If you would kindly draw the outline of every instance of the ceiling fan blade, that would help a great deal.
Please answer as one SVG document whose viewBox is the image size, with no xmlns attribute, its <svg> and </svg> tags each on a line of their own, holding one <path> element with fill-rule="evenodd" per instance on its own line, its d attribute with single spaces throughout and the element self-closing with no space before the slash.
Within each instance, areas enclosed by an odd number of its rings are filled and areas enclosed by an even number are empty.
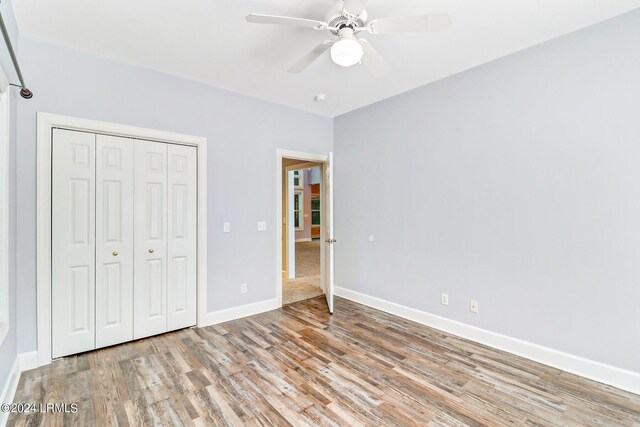
<svg viewBox="0 0 640 427">
<path fill-rule="evenodd" d="M 390 66 L 386 62 L 367 40 L 361 38 L 359 41 L 363 48 L 364 54 L 361 61 L 364 66 L 369 70 L 374 77 L 381 77 L 387 74 L 390 70 Z"/>
<path fill-rule="evenodd" d="M 333 45 L 334 41 L 328 40 L 323 42 L 298 61 L 298 62 L 289 69 L 288 72 L 293 73 L 299 73 L 303 71 L 316 60 L 326 51 Z"/>
<path fill-rule="evenodd" d="M 301 18 L 286 17 L 271 15 L 255 14 L 251 14 L 246 17 L 247 21 L 251 23 L 271 24 L 292 26 L 310 28 L 319 30 L 328 28 L 328 24 L 322 21 L 312 20 Z"/>
<path fill-rule="evenodd" d="M 368 0 L 344 0 L 344 4 L 343 9 L 345 11 L 350 15 L 358 17 L 362 13 L 366 6 Z"/>
<path fill-rule="evenodd" d="M 427 15 L 422 15 L 405 17 L 389 18 L 384 18 L 371 21 L 367 26 L 369 31 L 373 34 L 398 33 L 415 32 L 441 32 L 448 31 L 452 24 L 451 17 L 447 14 L 431 14 Z"/>
</svg>

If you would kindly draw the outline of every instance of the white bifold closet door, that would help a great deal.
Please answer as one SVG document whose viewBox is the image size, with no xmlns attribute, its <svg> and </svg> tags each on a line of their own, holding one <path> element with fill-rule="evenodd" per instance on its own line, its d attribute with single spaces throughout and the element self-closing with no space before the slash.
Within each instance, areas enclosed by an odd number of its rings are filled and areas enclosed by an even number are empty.
<svg viewBox="0 0 640 427">
<path fill-rule="evenodd" d="M 197 236 L 197 160 L 195 147 L 170 144 L 168 148 L 168 238 L 167 265 L 168 269 L 167 280 L 167 315 L 167 330 L 175 330 L 196 324 Z"/>
<path fill-rule="evenodd" d="M 144 141 L 136 141 L 134 154 L 136 175 L 135 188 L 135 220 L 134 235 L 135 257 L 134 278 L 135 282 L 134 299 L 135 310 L 134 319 L 134 338 L 137 339 L 161 333 L 167 330 L 167 179 L 167 144 Z"/>
<path fill-rule="evenodd" d="M 53 130 L 52 181 L 52 351 L 52 358 L 87 351 L 95 348 L 95 233 L 95 145 L 96 135 L 92 134 L 58 129 Z"/>
<path fill-rule="evenodd" d="M 197 219 L 197 152 L 195 147 L 56 129 L 53 133 L 52 152 L 52 356 L 56 358 L 196 325 Z"/>
<path fill-rule="evenodd" d="M 134 174 L 133 153 L 133 145 L 131 139 L 102 135 L 97 135 L 96 148 L 96 348 L 133 340 L 133 292 L 134 288 L 133 265 L 134 260 L 133 229 Z"/>
<path fill-rule="evenodd" d="M 192 147 L 143 141 L 136 141 L 135 146 L 135 223 L 134 240 L 135 244 L 134 337 L 137 339 L 193 325 L 196 320 L 196 149 Z"/>
</svg>

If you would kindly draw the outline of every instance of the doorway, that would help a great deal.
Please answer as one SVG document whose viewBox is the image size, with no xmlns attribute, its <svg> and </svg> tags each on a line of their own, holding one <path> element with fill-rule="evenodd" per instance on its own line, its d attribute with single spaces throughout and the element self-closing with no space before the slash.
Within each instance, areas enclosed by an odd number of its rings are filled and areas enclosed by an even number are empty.
<svg viewBox="0 0 640 427">
<path fill-rule="evenodd" d="M 282 207 L 285 213 L 282 224 L 286 228 L 287 242 L 287 250 L 283 260 L 283 284 L 282 293 L 283 305 L 289 304 L 319 296 L 323 294 L 321 282 L 321 231 L 322 215 L 321 205 L 322 199 L 320 190 L 322 176 L 321 163 L 300 163 L 285 159 L 284 179 L 287 197 L 283 198 L 286 205 Z"/>
<path fill-rule="evenodd" d="M 331 153 L 324 155 L 278 150 L 277 155 L 278 176 L 277 189 L 277 210 L 280 223 L 277 231 L 277 289 L 280 306 L 325 294 L 329 311 L 333 313 L 333 242 L 332 184 Z"/>
</svg>

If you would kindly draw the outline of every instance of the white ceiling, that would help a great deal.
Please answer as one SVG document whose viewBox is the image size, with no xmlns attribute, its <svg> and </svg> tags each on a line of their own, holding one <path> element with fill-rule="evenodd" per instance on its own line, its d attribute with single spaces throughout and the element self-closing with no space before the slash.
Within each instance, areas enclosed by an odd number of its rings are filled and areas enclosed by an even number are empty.
<svg viewBox="0 0 640 427">
<path fill-rule="evenodd" d="M 53 0 L 14 0 L 12 3 L 21 33 L 65 45 L 278 103 L 332 117 L 364 106 L 640 7 L 639 0 L 370 0 L 367 9 L 371 18 L 445 12 L 453 16 L 453 30 L 445 34 L 432 33 L 424 34 L 367 35 L 368 39 L 391 65 L 392 71 L 384 78 L 374 79 L 361 64 L 346 70 L 332 63 L 328 52 L 302 74 L 290 74 L 285 71 L 305 54 L 327 37 L 327 33 L 314 30 L 247 23 L 244 18 L 250 12 L 300 17 L 324 20 L 326 12 L 334 2 L 329 0 Z M 328 95 L 325 103 L 316 103 L 313 99 L 318 92 Z"/>
</svg>

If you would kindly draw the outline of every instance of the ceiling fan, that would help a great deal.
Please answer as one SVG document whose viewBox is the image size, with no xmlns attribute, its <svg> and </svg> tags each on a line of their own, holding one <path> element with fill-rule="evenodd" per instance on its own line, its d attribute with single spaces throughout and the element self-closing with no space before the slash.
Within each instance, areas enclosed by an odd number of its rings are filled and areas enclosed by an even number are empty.
<svg viewBox="0 0 640 427">
<path fill-rule="evenodd" d="M 349 67 L 361 62 L 375 77 L 381 77 L 389 71 L 390 67 L 367 40 L 355 37 L 365 31 L 371 34 L 380 34 L 414 32 L 440 32 L 447 31 L 451 26 L 451 17 L 446 14 L 435 14 L 375 19 L 369 21 L 366 6 L 367 0 L 340 0 L 337 5 L 331 8 L 327 14 L 325 21 L 260 14 L 251 14 L 246 17 L 247 22 L 255 23 L 283 25 L 301 27 L 322 31 L 328 31 L 333 37 L 324 41 L 302 58 L 287 71 L 294 73 L 299 73 L 303 71 L 330 48 L 331 58 L 338 66 Z"/>
</svg>

